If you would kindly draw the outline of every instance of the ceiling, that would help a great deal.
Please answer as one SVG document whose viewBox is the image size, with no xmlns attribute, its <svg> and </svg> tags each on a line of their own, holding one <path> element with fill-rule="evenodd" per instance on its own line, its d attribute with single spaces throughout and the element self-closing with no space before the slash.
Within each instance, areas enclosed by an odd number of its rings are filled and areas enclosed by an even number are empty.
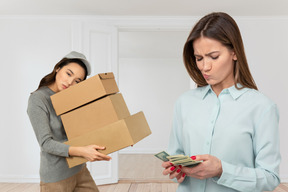
<svg viewBox="0 0 288 192">
<path fill-rule="evenodd" d="M 100 15 L 123 16 L 201 16 L 211 12 L 220 11 L 226 12 L 233 16 L 288 16 L 288 0 L 196 0 L 120 0 L 0 0 L 0 15 Z"/>
</svg>

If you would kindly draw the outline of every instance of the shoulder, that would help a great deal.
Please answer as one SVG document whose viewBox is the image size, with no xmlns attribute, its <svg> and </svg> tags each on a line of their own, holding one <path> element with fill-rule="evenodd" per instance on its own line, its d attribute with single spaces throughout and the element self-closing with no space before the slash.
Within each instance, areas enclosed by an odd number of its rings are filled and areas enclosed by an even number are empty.
<svg viewBox="0 0 288 192">
<path fill-rule="evenodd" d="M 253 89 L 248 89 L 248 91 L 243 95 L 244 97 L 242 98 L 247 99 L 249 99 L 253 101 L 255 103 L 261 105 L 267 105 L 271 106 L 272 105 L 276 105 L 274 101 L 264 94 L 257 90 Z"/>
<path fill-rule="evenodd" d="M 30 94 L 29 100 L 42 100 L 46 98 L 47 96 L 47 92 L 46 94 L 45 88 L 41 88 L 35 91 Z"/>
<path fill-rule="evenodd" d="M 249 108 L 255 112 L 264 113 L 265 113 L 268 111 L 276 111 L 278 114 L 278 107 L 276 103 L 270 98 L 261 92 L 254 89 L 248 89 L 248 91 L 247 91 L 239 98 L 243 107 L 245 107 Z"/>
<path fill-rule="evenodd" d="M 189 100 L 194 99 L 199 100 L 197 99 L 202 99 L 209 90 L 210 89 L 206 86 L 202 87 L 200 87 L 193 89 L 191 89 L 185 92 L 179 97 L 177 101 Z"/>
<path fill-rule="evenodd" d="M 175 106 L 181 107 L 185 106 L 189 104 L 189 105 L 193 105 L 202 101 L 204 96 L 206 95 L 209 90 L 209 87 L 205 86 L 206 87 L 200 87 L 193 89 L 191 89 L 185 92 L 181 95 L 178 98 L 175 103 Z"/>
<path fill-rule="evenodd" d="M 29 97 L 28 104 L 29 105 L 46 105 L 50 100 L 49 88 L 47 87 L 43 87 L 31 93 Z"/>
</svg>

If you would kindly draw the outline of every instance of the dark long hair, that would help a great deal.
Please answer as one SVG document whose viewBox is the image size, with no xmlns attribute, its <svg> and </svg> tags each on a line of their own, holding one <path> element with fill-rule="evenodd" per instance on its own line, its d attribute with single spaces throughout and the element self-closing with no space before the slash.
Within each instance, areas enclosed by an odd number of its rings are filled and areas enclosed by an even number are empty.
<svg viewBox="0 0 288 192">
<path fill-rule="evenodd" d="M 54 67 L 53 71 L 42 78 L 37 89 L 37 90 L 42 87 L 44 86 L 48 86 L 54 83 L 55 82 L 55 78 L 57 73 L 57 69 L 60 69 L 65 66 L 71 63 L 76 63 L 80 65 L 85 71 L 85 74 L 84 81 L 87 77 L 87 70 L 85 64 L 79 59 L 70 59 L 64 58 L 58 62 Z"/>
<path fill-rule="evenodd" d="M 238 90 L 245 87 L 255 89 L 257 90 L 257 87 L 251 74 L 249 68 L 244 49 L 244 47 L 240 31 L 237 24 L 232 17 L 225 13 L 219 12 L 215 12 L 207 15 L 198 21 L 190 33 L 184 46 L 183 53 L 183 58 L 185 66 L 190 76 L 195 83 L 200 87 L 207 85 L 207 83 L 201 73 L 196 64 L 196 59 L 194 53 L 193 42 L 197 39 L 201 37 L 205 37 L 213 39 L 218 41 L 229 49 L 234 51 L 237 57 L 234 68 L 234 74 L 235 86 Z M 237 82 L 243 86 L 239 88 L 237 85 Z"/>
</svg>

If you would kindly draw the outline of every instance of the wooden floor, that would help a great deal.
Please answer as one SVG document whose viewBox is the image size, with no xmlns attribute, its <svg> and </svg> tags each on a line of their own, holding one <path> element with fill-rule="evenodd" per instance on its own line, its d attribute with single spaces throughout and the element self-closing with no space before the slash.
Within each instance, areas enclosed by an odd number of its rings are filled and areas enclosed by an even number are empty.
<svg viewBox="0 0 288 192">
<path fill-rule="evenodd" d="M 116 184 L 104 185 L 98 186 L 100 192 L 176 192 L 177 184 L 170 181 L 167 177 L 162 175 L 161 161 L 157 159 L 152 155 L 120 155 L 119 160 L 119 182 Z M 40 192 L 39 184 L 7 183 L 0 183 L 0 192 Z M 272 192 L 288 192 L 288 184 L 283 183 Z"/>
</svg>

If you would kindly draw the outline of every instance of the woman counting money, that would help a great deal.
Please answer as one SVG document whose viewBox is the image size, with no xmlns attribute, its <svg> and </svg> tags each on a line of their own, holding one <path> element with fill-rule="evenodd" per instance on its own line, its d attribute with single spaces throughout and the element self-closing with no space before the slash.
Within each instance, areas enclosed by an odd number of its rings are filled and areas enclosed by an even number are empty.
<svg viewBox="0 0 288 192">
<path fill-rule="evenodd" d="M 57 116 L 51 102 L 50 96 L 54 94 L 70 87 L 86 79 L 87 75 L 90 75 L 90 63 L 88 62 L 83 54 L 73 51 L 67 55 L 60 61 L 55 66 L 52 72 L 44 77 L 40 82 L 38 89 L 30 95 L 28 105 L 27 111 L 32 125 L 41 149 L 40 172 L 40 188 L 41 192 L 94 192 L 98 192 L 98 189 L 87 168 L 85 163 L 72 168 L 69 168 L 65 158 L 71 156 L 78 156 L 86 158 L 89 161 L 94 161 L 109 160 L 112 158 L 97 151 L 97 150 L 106 148 L 102 146 L 92 145 L 81 147 L 70 146 L 63 143 L 68 140 L 62 124 L 61 118 Z"/>
<path fill-rule="evenodd" d="M 276 104 L 258 91 L 249 69 L 240 32 L 236 22 L 227 13 L 210 13 L 198 21 L 190 33 L 184 46 L 183 55 L 185 66 L 190 76 L 197 85 L 197 88 L 184 93 L 176 102 L 172 129 L 167 154 L 174 155 L 182 154 L 196 161 L 203 161 L 197 165 L 189 167 L 174 165 L 169 161 L 162 164 L 164 168 L 163 174 L 179 182 L 177 192 L 231 192 L 235 191 L 250 192 L 271 191 L 277 187 L 280 183 L 278 174 L 280 161 L 278 124 L 279 120 L 278 111 Z"/>
</svg>

